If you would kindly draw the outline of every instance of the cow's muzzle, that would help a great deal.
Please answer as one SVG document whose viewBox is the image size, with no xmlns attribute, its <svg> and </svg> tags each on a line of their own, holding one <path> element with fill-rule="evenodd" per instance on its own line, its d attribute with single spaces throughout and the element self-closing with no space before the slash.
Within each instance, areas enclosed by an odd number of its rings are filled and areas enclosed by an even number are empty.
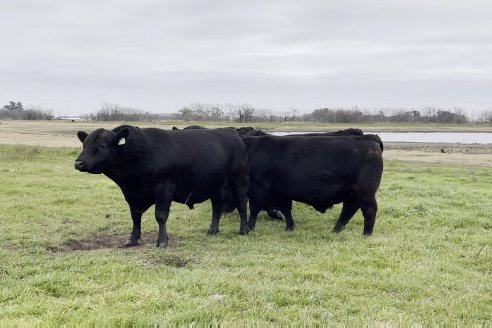
<svg viewBox="0 0 492 328">
<path fill-rule="evenodd" d="M 74 168 L 80 171 L 86 171 L 86 163 L 84 161 L 80 160 L 75 160 L 74 164 Z"/>
</svg>

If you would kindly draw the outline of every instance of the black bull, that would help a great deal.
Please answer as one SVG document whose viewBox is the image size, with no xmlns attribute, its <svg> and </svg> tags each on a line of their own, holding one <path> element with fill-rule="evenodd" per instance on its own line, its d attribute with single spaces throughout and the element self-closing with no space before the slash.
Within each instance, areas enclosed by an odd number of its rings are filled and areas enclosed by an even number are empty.
<svg viewBox="0 0 492 328">
<path fill-rule="evenodd" d="M 364 135 L 363 131 L 359 129 L 355 128 L 351 128 L 347 129 L 331 132 L 323 132 L 298 134 L 293 134 L 290 136 L 325 136 L 329 137 L 351 135 Z M 270 135 L 261 130 L 257 130 L 251 127 L 242 127 L 236 129 L 241 138 L 252 136 L 259 136 Z M 281 210 L 280 210 L 273 205 L 265 207 L 265 209 L 270 218 L 278 220 L 284 220 L 285 217 Z M 225 206 L 226 211 L 230 211 L 234 210 L 233 205 L 232 199 L 228 196 L 226 201 Z"/>
<path fill-rule="evenodd" d="M 83 145 L 83 150 L 74 163 L 75 168 L 80 171 L 96 174 L 103 173 L 116 183 L 122 191 L 129 206 L 134 228 L 125 246 L 136 245 L 141 236 L 141 216 L 151 206 L 155 204 L 155 217 L 160 229 L 155 245 L 167 248 L 168 242 L 166 223 L 172 201 L 186 204 L 191 208 L 196 204 L 211 198 L 212 208 L 212 222 L 207 233 L 212 234 L 218 233 L 220 216 L 225 201 L 224 186 L 227 180 L 228 195 L 238 210 L 241 219 L 240 234 L 247 234 L 248 230 L 246 213 L 248 182 L 249 181 L 247 156 L 244 144 L 234 130 L 229 128 L 206 130 L 168 131 L 152 128 L 141 129 L 131 126 L 121 126 L 111 130 L 99 129 L 89 134 L 81 131 L 77 134 Z"/>
<path fill-rule="evenodd" d="M 375 135 L 348 135 L 328 138 L 323 136 L 290 136 L 284 137 L 268 136 L 248 137 L 242 138 L 247 148 L 250 168 L 250 186 L 248 194 L 250 210 L 249 227 L 254 230 L 259 211 L 268 209 L 272 206 L 282 211 L 286 220 L 286 229 L 294 229 L 294 222 L 291 212 L 293 201 L 309 204 L 322 213 L 337 203 L 343 203 L 343 208 L 334 229 L 335 233 L 341 231 L 357 211 L 361 208 L 364 218 L 364 235 L 372 235 L 377 209 L 375 194 L 379 186 L 383 170 L 383 161 L 382 157 L 383 145 L 380 138 Z"/>
</svg>

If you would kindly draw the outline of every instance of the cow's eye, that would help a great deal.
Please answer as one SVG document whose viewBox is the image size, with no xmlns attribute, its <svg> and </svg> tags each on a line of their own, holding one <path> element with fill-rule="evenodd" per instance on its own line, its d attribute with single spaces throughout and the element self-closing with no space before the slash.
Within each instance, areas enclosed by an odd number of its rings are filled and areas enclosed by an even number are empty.
<svg viewBox="0 0 492 328">
<path fill-rule="evenodd" d="M 105 149 L 106 148 L 106 144 L 101 144 L 100 147 L 100 149 Z"/>
</svg>

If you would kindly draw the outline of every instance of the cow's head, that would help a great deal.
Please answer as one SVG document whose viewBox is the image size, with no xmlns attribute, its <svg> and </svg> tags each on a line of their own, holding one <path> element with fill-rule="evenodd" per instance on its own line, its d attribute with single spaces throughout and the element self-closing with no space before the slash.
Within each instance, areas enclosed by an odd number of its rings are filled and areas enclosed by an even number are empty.
<svg viewBox="0 0 492 328">
<path fill-rule="evenodd" d="M 112 131 L 101 129 L 96 130 L 89 134 L 80 130 L 76 135 L 83 144 L 83 150 L 75 161 L 74 164 L 75 169 L 84 172 L 99 174 L 104 172 L 115 164 L 117 160 L 117 156 L 118 148 L 124 146 L 129 133 L 129 128 L 123 128 L 116 133 Z"/>
</svg>

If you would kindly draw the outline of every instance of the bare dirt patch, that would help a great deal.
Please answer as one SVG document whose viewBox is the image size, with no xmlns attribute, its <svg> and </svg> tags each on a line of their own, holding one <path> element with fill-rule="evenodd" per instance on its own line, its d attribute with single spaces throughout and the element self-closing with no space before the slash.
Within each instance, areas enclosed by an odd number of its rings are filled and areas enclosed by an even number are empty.
<svg viewBox="0 0 492 328">
<path fill-rule="evenodd" d="M 395 150 L 384 151 L 383 156 L 385 160 L 394 160 L 412 162 L 444 164 L 465 165 L 469 165 L 487 167 L 492 167 L 492 154 L 481 154 L 459 153 L 442 153 L 421 151 L 417 150 L 413 151 Z"/>
<path fill-rule="evenodd" d="M 53 253 L 84 251 L 91 251 L 103 249 L 125 250 L 129 251 L 144 247 L 154 247 L 156 235 L 152 233 L 143 234 L 141 239 L 139 241 L 139 245 L 130 247 L 124 247 L 123 245 L 128 237 L 128 233 L 112 233 L 102 231 L 92 237 L 78 240 L 72 240 L 60 246 L 49 246 L 45 249 Z M 139 260 L 143 265 L 150 266 L 169 266 L 178 268 L 182 268 L 192 263 L 197 263 L 197 260 L 184 258 L 180 256 L 174 255 L 164 251 L 162 252 L 157 251 L 156 253 L 139 255 Z M 170 239 L 168 248 L 176 248 L 177 240 L 171 237 Z"/>
<path fill-rule="evenodd" d="M 488 167 L 492 167 L 492 145 L 484 144 L 459 144 L 437 143 L 392 143 L 388 142 L 384 144 L 385 148 L 383 155 L 384 159 L 414 162 L 437 163 L 461 165 L 468 165 Z"/>
<path fill-rule="evenodd" d="M 121 122 L 81 122 L 59 121 L 2 121 L 0 125 L 0 144 L 16 144 L 51 147 L 80 147 L 81 143 L 76 136 L 77 132 L 81 130 L 88 132 L 101 128 L 111 129 L 121 124 Z M 144 127 L 157 126 L 149 123 L 142 122 L 137 126 Z M 171 129 L 172 126 L 163 124 L 158 126 L 164 129 Z"/>
<path fill-rule="evenodd" d="M 438 143 L 426 143 L 404 142 L 384 142 L 384 151 L 396 150 L 405 151 L 419 151 L 435 153 L 447 153 L 476 154 L 492 154 L 492 145 L 488 144 L 480 144 Z"/>
<path fill-rule="evenodd" d="M 124 247 L 123 244 L 128 239 L 129 233 L 116 233 L 102 232 L 88 238 L 77 240 L 72 240 L 65 244 L 58 246 L 51 246 L 47 247 L 47 250 L 54 252 L 88 251 L 102 249 L 128 249 L 137 248 L 148 245 L 155 245 L 155 241 L 156 235 L 150 233 L 144 234 L 143 233 L 138 245 L 130 247 Z M 175 247 L 177 240 L 170 238 L 168 247 Z"/>
</svg>

